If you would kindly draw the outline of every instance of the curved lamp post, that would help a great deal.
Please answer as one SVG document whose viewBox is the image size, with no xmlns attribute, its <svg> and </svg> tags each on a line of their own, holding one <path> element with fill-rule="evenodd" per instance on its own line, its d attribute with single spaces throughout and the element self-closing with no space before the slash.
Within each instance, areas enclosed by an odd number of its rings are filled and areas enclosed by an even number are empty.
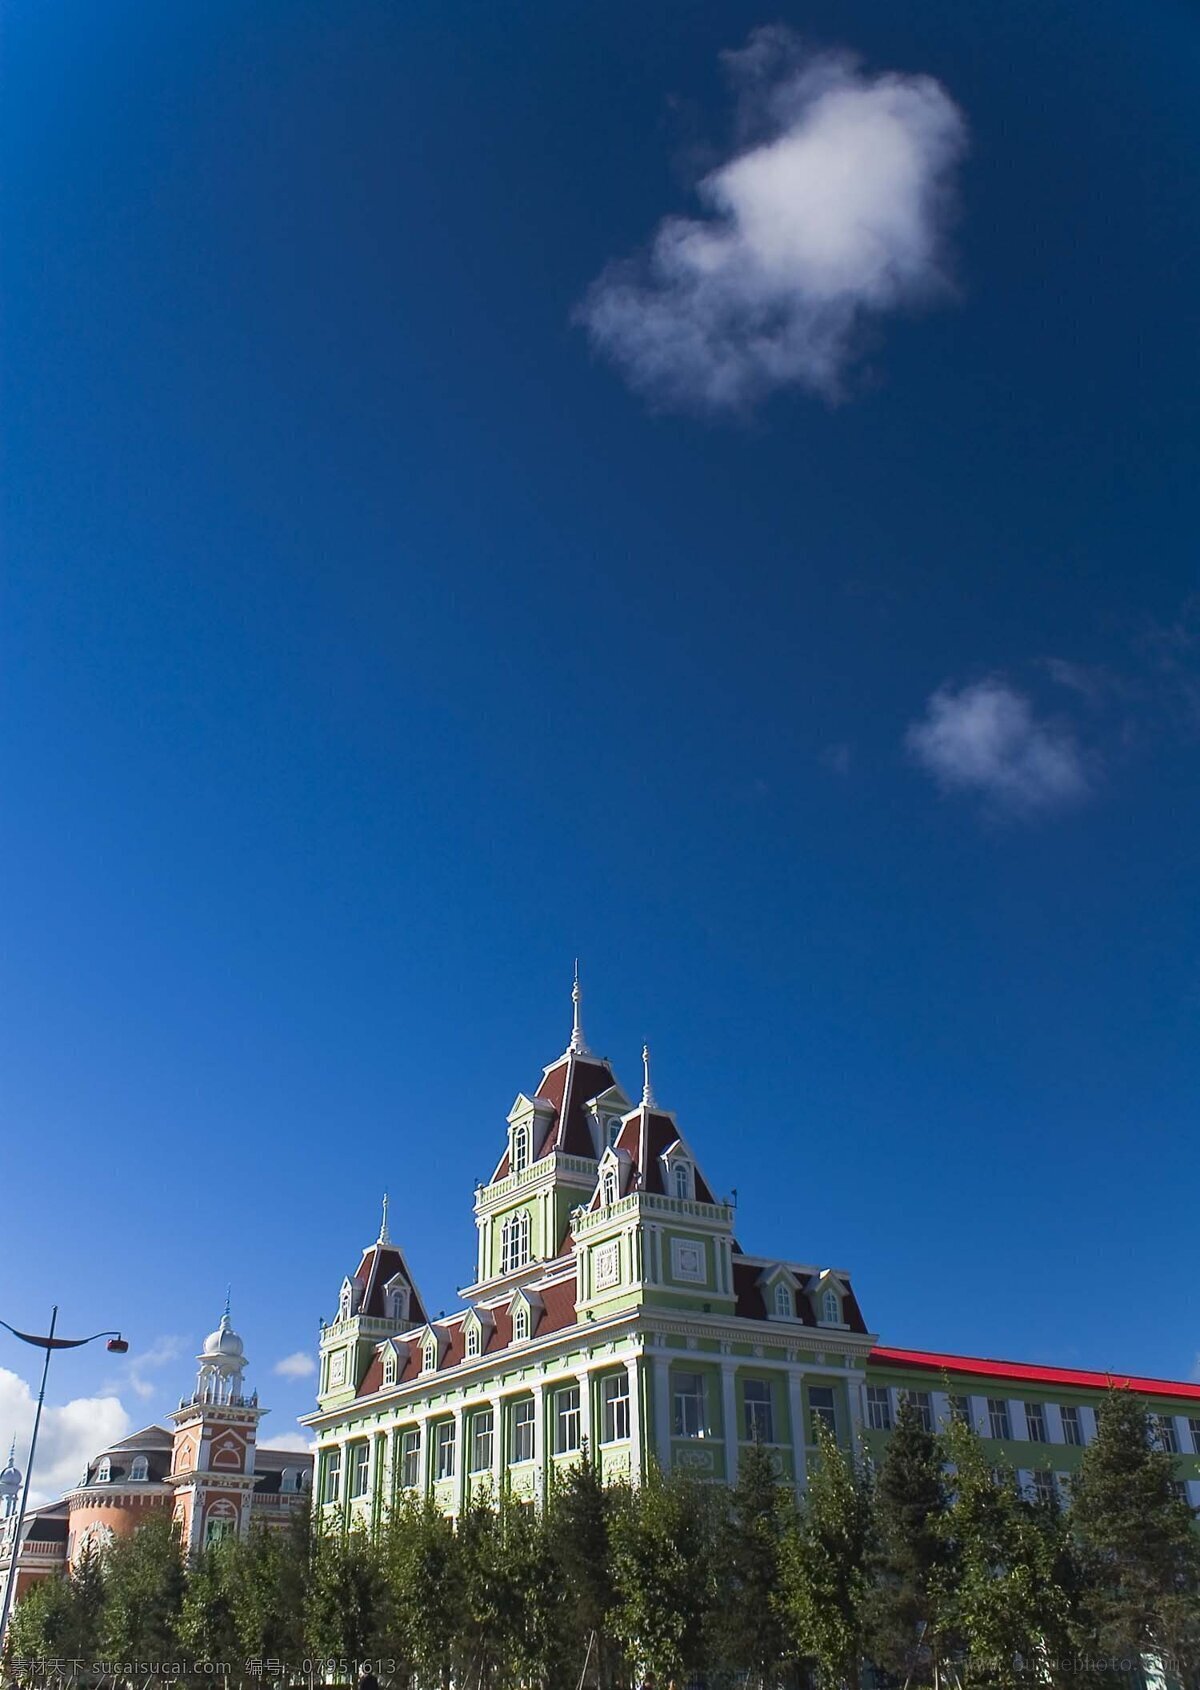
<svg viewBox="0 0 1200 1690">
<path fill-rule="evenodd" d="M 23 1332 L 0 1320 L 0 1324 L 16 1338 L 45 1352 L 45 1356 L 21 1498 L 11 1541 L 9 1566 L 0 1613 L 0 1647 L 3 1642 L 15 1587 L 23 1524 L 26 1512 L 38 1433 L 45 1395 L 48 1370 L 51 1353 L 55 1350 L 80 1347 L 101 1338 L 108 1338 L 107 1350 L 124 1354 L 130 1347 L 119 1331 L 102 1331 L 84 1338 L 70 1339 L 55 1336 L 58 1311 L 56 1304 L 52 1310 L 48 1335 L 36 1335 Z"/>
</svg>

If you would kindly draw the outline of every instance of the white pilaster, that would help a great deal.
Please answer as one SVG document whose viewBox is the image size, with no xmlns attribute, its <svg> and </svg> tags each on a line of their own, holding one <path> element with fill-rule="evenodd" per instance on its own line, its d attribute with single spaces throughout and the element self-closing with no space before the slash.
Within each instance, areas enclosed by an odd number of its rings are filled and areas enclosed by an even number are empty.
<svg viewBox="0 0 1200 1690">
<path fill-rule="evenodd" d="M 731 1359 L 724 1359 L 721 1363 L 722 1407 L 722 1421 L 725 1455 L 725 1471 L 726 1483 L 731 1485 L 736 1481 L 739 1462 L 739 1444 L 737 1416 L 736 1363 Z"/>
<path fill-rule="evenodd" d="M 799 1368 L 788 1368 L 788 1399 L 793 1441 L 793 1457 L 796 1489 L 803 1491 L 807 1486 L 807 1469 L 806 1446 L 808 1435 L 804 1404 L 804 1370 Z"/>
<path fill-rule="evenodd" d="M 653 1452 L 664 1472 L 670 1471 L 671 1462 L 671 1412 L 670 1389 L 670 1356 L 657 1355 L 652 1359 L 654 1400 L 653 1409 L 654 1423 Z"/>
<path fill-rule="evenodd" d="M 626 1361 L 629 1395 L 630 1441 L 631 1458 L 630 1467 L 631 1481 L 639 1483 L 643 1475 L 641 1396 L 639 1358 L 636 1354 Z"/>
</svg>

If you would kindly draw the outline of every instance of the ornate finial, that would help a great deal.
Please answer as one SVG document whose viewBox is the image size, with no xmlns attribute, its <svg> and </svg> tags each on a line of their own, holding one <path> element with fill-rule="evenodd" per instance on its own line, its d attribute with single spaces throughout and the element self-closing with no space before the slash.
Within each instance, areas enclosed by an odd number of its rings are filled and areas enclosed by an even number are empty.
<svg viewBox="0 0 1200 1690">
<path fill-rule="evenodd" d="M 231 1321 L 231 1285 L 227 1285 L 227 1291 L 222 1320 L 227 1324 Z"/>
<path fill-rule="evenodd" d="M 379 1234 L 377 1242 L 381 1245 L 390 1245 L 390 1239 L 388 1225 L 389 1197 L 385 1190 L 382 1200 L 382 1214 Z"/>
<path fill-rule="evenodd" d="M 578 958 L 575 962 L 572 996 L 573 1008 L 573 1030 L 568 1048 L 570 1052 L 579 1055 L 591 1055 L 583 1031 L 581 1019 L 581 1004 L 582 994 L 579 979 Z"/>
<path fill-rule="evenodd" d="M 642 1098 L 642 1107 L 657 1108 L 650 1080 L 650 1055 L 648 1045 L 644 1045 L 642 1054 L 644 1075 L 644 1082 Z"/>
</svg>

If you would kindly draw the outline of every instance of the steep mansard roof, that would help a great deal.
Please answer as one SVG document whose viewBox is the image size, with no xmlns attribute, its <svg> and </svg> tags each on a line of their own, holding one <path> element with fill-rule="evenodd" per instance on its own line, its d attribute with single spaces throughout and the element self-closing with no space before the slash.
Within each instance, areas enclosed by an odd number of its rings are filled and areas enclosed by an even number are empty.
<svg viewBox="0 0 1200 1690">
<path fill-rule="evenodd" d="M 693 1185 L 696 1201 L 715 1204 L 716 1200 L 693 1154 L 682 1137 L 673 1115 L 643 1103 L 636 1111 L 626 1117 L 614 1148 L 617 1153 L 627 1154 L 635 1171 L 635 1189 L 658 1195 L 669 1195 L 663 1177 L 662 1158 L 678 1144 L 693 1168 Z M 598 1189 L 590 1200 L 589 1207 L 595 1210 L 600 1204 L 600 1194 Z"/>
<path fill-rule="evenodd" d="M 734 1289 L 736 1298 L 735 1313 L 739 1318 L 766 1320 L 771 1316 L 763 1294 L 764 1259 L 746 1257 L 735 1243 L 733 1258 Z M 842 1307 L 847 1326 L 855 1333 L 865 1334 L 868 1330 L 856 1297 L 847 1278 L 838 1275 L 844 1287 Z M 795 1316 L 806 1326 L 816 1326 L 820 1324 L 811 1298 L 802 1284 L 793 1293 Z M 815 1277 L 820 1270 L 784 1263 L 794 1277 L 802 1282 Z"/>
<path fill-rule="evenodd" d="M 389 1242 L 378 1241 L 365 1250 L 358 1268 L 351 1278 L 361 1288 L 356 1313 L 371 1318 L 388 1318 L 385 1303 L 385 1288 L 396 1274 L 401 1274 L 410 1289 L 410 1319 L 418 1323 L 424 1323 L 426 1316 L 417 1288 L 400 1249 Z"/>
<path fill-rule="evenodd" d="M 607 1059 L 569 1049 L 545 1070 L 535 1095 L 535 1100 L 552 1105 L 553 1111 L 548 1131 L 535 1150 L 534 1159 L 539 1160 L 557 1149 L 571 1155 L 596 1160 L 597 1154 L 586 1110 L 587 1104 L 617 1084 Z M 507 1149 L 492 1175 L 493 1181 L 504 1178 L 511 1169 Z"/>
</svg>

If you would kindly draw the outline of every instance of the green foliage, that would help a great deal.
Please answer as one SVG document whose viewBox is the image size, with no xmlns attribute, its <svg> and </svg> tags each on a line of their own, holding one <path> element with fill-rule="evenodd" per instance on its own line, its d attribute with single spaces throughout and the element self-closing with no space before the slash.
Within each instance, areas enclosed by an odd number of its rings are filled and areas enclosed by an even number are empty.
<svg viewBox="0 0 1200 1690">
<path fill-rule="evenodd" d="M 865 1615 L 875 1557 L 872 1496 L 868 1474 L 843 1452 L 824 1423 L 817 1424 L 818 1456 L 810 1471 L 803 1512 L 788 1532 L 783 1547 L 778 1606 L 787 1628 L 791 1654 L 813 1662 L 820 1686 L 857 1685 L 864 1652 Z"/>
<path fill-rule="evenodd" d="M 168 1518 L 151 1519 L 130 1536 L 118 1539 L 104 1553 L 103 1579 L 104 1599 L 100 1631 L 103 1649 L 109 1657 L 171 1663 L 181 1658 L 180 1626 L 186 1584 L 185 1569 L 176 1526 Z"/>
<path fill-rule="evenodd" d="M 422 1684 L 449 1684 L 452 1675 L 457 1641 L 463 1626 L 463 1598 L 457 1542 L 451 1522 L 439 1513 L 431 1500 L 406 1496 L 389 1517 L 380 1545 L 382 1570 L 390 1598 L 389 1654 L 401 1661 Z"/>
<path fill-rule="evenodd" d="M 554 1601 L 550 1613 L 550 1678 L 553 1683 L 578 1684 L 585 1660 L 589 1661 L 587 1682 L 606 1690 L 622 1670 L 623 1656 L 613 1628 L 613 1612 L 617 1601 L 612 1570 L 611 1523 L 615 1511 L 625 1505 L 627 1487 L 605 1487 L 585 1448 L 582 1458 L 556 1477 L 552 1485 L 545 1520 L 548 1553 L 554 1568 Z"/>
<path fill-rule="evenodd" d="M 1144 1404 L 1128 1390 L 1111 1390 L 1098 1411 L 1096 1439 L 1084 1452 L 1071 1507 L 1071 1523 L 1083 1572 L 1075 1635 L 1080 1647 L 1094 1654 L 1126 1656 L 1144 1651 L 1176 1659 L 1185 1677 L 1200 1674 L 1200 1548 L 1189 1507 L 1173 1493 L 1174 1465 L 1172 1456 L 1156 1447 Z"/>
<path fill-rule="evenodd" d="M 953 1468 L 951 1501 L 940 1522 L 950 1554 L 945 1580 L 945 1630 L 963 1661 L 959 1674 L 964 1685 L 1000 1685 L 1006 1689 L 1045 1683 L 1049 1640 L 1064 1638 L 1067 1616 L 1065 1594 L 1055 1581 L 1055 1544 L 1046 1524 L 1039 1521 L 1034 1507 L 1020 1499 L 1011 1476 L 997 1481 L 989 1468 L 980 1440 L 970 1428 L 956 1419 L 943 1436 L 944 1455 Z"/>
<path fill-rule="evenodd" d="M 284 1529 L 253 1528 L 246 1541 L 239 1543 L 232 1599 L 238 1647 L 243 1658 L 299 1662 L 308 1655 L 305 1624 L 310 1605 L 310 1522 L 306 1512 L 296 1512 Z"/>
<path fill-rule="evenodd" d="M 944 1596 L 947 1551 L 942 1519 L 948 1505 L 940 1448 L 934 1436 L 925 1430 L 914 1406 L 902 1397 L 894 1429 L 875 1486 L 875 1520 L 878 1560 L 865 1608 L 865 1636 L 869 1658 L 885 1671 L 911 1678 L 912 1685 L 932 1682 L 932 1663 L 938 1658 L 945 1621 Z"/>
<path fill-rule="evenodd" d="M 236 1592 L 245 1572 L 244 1546 L 236 1540 L 228 1539 L 212 1544 L 198 1556 L 190 1567 L 179 1623 L 179 1640 L 193 1661 L 230 1666 L 240 1659 L 240 1643 L 236 1615 Z"/>
<path fill-rule="evenodd" d="M 774 1684 L 789 1665 L 789 1631 L 777 1601 L 784 1545 L 796 1514 L 791 1487 L 781 1488 L 774 1456 L 755 1442 L 742 1453 L 737 1480 L 717 1521 L 712 1553 L 714 1585 L 719 1594 L 705 1625 L 706 1654 L 711 1667 L 719 1667 L 732 1676 L 747 1674 L 760 1685 Z"/>
<path fill-rule="evenodd" d="M 713 1541 L 719 1500 L 713 1488 L 677 1475 L 664 1476 L 655 1466 L 641 1486 L 626 1493 L 613 1515 L 611 1530 L 613 1579 L 616 1596 L 612 1625 L 629 1658 L 664 1684 L 704 1671 L 704 1626 L 715 1598 Z"/>
<path fill-rule="evenodd" d="M 378 1546 L 364 1528 L 356 1523 L 344 1531 L 339 1524 L 315 1534 L 308 1586 L 307 1631 L 315 1655 L 337 1661 L 343 1674 L 356 1675 L 361 1663 L 380 1654 L 390 1629 L 387 1612 L 388 1587 Z"/>
</svg>

